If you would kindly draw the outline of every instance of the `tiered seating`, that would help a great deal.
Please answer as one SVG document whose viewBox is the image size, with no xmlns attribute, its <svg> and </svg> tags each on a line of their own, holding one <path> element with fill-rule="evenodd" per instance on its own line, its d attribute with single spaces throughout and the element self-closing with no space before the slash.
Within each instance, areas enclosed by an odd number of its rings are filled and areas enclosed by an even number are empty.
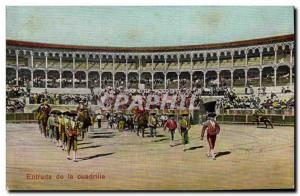
<svg viewBox="0 0 300 196">
<path fill-rule="evenodd" d="M 31 66 L 31 61 L 29 61 L 29 59 L 25 57 L 20 56 L 19 58 L 18 56 L 18 63 L 19 67 L 27 67 Z"/>
<path fill-rule="evenodd" d="M 274 84 L 274 82 L 272 78 L 270 78 L 262 77 L 262 85 L 265 86 L 273 86 Z"/>
<path fill-rule="evenodd" d="M 141 68 L 143 71 L 147 70 L 148 71 L 152 70 L 152 63 L 143 63 L 142 65 L 141 63 Z"/>
<path fill-rule="evenodd" d="M 290 55 L 288 54 L 284 55 L 281 55 L 277 56 L 278 65 L 279 64 L 285 64 L 290 63 Z"/>
<path fill-rule="evenodd" d="M 172 81 L 167 79 L 167 88 L 172 89 L 177 89 L 178 85 L 178 83 L 177 79 L 175 79 L 171 82 Z"/>
<path fill-rule="evenodd" d="M 191 66 L 190 62 L 182 62 L 184 63 L 180 64 L 180 69 L 183 70 L 189 70 Z"/>
<path fill-rule="evenodd" d="M 107 70 L 112 71 L 113 69 L 113 64 L 111 63 L 102 63 L 102 68 L 103 70 Z"/>
<path fill-rule="evenodd" d="M 232 63 L 231 59 L 222 59 L 224 60 L 220 60 L 220 67 L 232 67 Z"/>
<path fill-rule="evenodd" d="M 275 85 L 288 85 L 290 83 L 290 79 L 287 77 L 277 77 L 277 84 Z"/>
<path fill-rule="evenodd" d="M 164 70 L 165 68 L 165 67 L 164 63 L 154 63 L 154 70 Z"/>
<path fill-rule="evenodd" d="M 169 62 L 171 63 L 167 63 L 167 70 L 177 70 L 178 67 L 177 63 L 173 62 Z"/>
<path fill-rule="evenodd" d="M 247 80 L 249 83 L 250 84 L 255 87 L 259 86 L 260 84 L 259 74 L 257 77 L 249 78 L 249 76 Z"/>
<path fill-rule="evenodd" d="M 194 61 L 193 68 L 195 70 L 204 69 L 205 67 L 205 62 L 203 61 Z"/>
<path fill-rule="evenodd" d="M 86 69 L 87 63 L 86 65 L 86 61 L 75 61 L 75 68 L 78 69 Z"/>
<path fill-rule="evenodd" d="M 99 62 L 95 61 L 89 61 L 88 64 L 89 69 L 99 69 L 100 65 L 100 62 L 98 61 Z"/>
<path fill-rule="evenodd" d="M 35 58 L 33 62 L 33 67 L 38 68 L 45 68 L 46 67 L 45 64 L 45 59 L 39 59 Z"/>
<path fill-rule="evenodd" d="M 62 68 L 65 69 L 72 69 L 73 67 L 73 61 L 71 60 L 67 61 L 62 61 Z"/>
<path fill-rule="evenodd" d="M 115 66 L 115 70 L 122 71 L 126 71 L 126 64 L 122 63 L 116 63 L 114 64 Z"/>
<path fill-rule="evenodd" d="M 251 57 L 249 58 L 248 56 L 248 66 L 256 65 L 260 65 L 260 57 Z"/>
<path fill-rule="evenodd" d="M 274 56 L 263 56 L 263 62 L 262 62 L 264 65 L 269 64 L 273 64 L 274 62 Z"/>
<path fill-rule="evenodd" d="M 241 59 L 234 59 L 234 67 L 238 67 L 245 66 L 245 59 L 243 58 L 239 58 Z"/>
<path fill-rule="evenodd" d="M 7 58 L 6 61 L 6 65 L 9 66 L 15 66 L 16 64 L 16 59 L 11 58 Z"/>
<path fill-rule="evenodd" d="M 59 69 L 60 67 L 60 61 L 55 59 L 49 59 L 48 58 L 47 63 L 48 68 L 55 68 Z"/>
<path fill-rule="evenodd" d="M 218 62 L 217 60 L 210 60 L 208 61 L 207 62 L 207 68 L 218 68 L 219 67 Z"/>
<path fill-rule="evenodd" d="M 139 64 L 137 63 L 128 63 L 128 70 L 138 70 L 139 68 Z"/>
</svg>

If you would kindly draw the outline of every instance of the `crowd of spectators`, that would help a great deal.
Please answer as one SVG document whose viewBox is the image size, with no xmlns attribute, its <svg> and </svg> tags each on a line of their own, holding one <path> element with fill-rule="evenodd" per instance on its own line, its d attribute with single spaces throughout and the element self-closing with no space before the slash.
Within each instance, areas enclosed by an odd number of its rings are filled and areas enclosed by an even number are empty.
<svg viewBox="0 0 300 196">
<path fill-rule="evenodd" d="M 220 109 L 285 109 L 289 109 L 294 108 L 294 98 L 286 99 L 281 99 L 273 92 L 270 93 L 269 97 L 265 91 L 264 94 L 266 96 L 262 101 L 260 92 L 258 92 L 258 95 L 253 94 L 245 96 L 241 96 L 235 95 L 237 94 L 232 91 L 222 98 L 218 99 L 216 103 L 216 107 Z"/>
<path fill-rule="evenodd" d="M 294 99 L 279 99 L 275 93 L 271 92 L 270 96 L 267 95 L 265 87 L 255 95 L 254 93 L 247 94 L 240 96 L 237 95 L 234 90 L 226 87 L 219 87 L 214 86 L 210 88 L 197 88 L 191 89 L 187 88 L 175 89 L 163 89 L 159 90 L 141 89 L 125 89 L 121 87 L 116 88 L 108 87 L 104 89 L 91 90 L 91 94 L 70 94 L 62 93 L 56 94 L 47 92 L 47 90 L 41 93 L 34 93 L 30 92 L 30 88 L 25 88 L 12 85 L 7 85 L 6 89 L 7 111 L 22 111 L 26 104 L 41 104 L 45 97 L 49 104 L 77 105 L 81 101 L 89 105 L 98 105 L 102 103 L 106 106 L 113 106 L 118 95 L 123 95 L 129 98 L 127 104 L 128 107 L 136 97 L 141 95 L 144 105 L 149 96 L 155 95 L 160 99 L 154 107 L 160 109 L 169 109 L 171 104 L 166 104 L 164 108 L 160 108 L 163 101 L 163 98 L 166 94 L 172 97 L 176 96 L 176 106 L 180 105 L 183 96 L 185 99 L 184 107 L 188 107 L 192 105 L 195 107 L 199 107 L 202 96 L 223 96 L 219 98 L 216 103 L 216 108 L 223 109 L 258 109 L 256 108 L 265 109 L 279 109 L 294 108 Z M 283 89 L 282 92 L 286 93 L 288 89 Z M 260 99 L 261 95 L 265 95 L 263 100 Z M 194 103 L 191 103 L 193 97 Z"/>
<path fill-rule="evenodd" d="M 7 85 L 6 88 L 6 108 L 7 112 L 22 112 L 24 111 L 26 95 L 26 91 L 22 88 L 18 86 L 14 85 Z"/>
<path fill-rule="evenodd" d="M 199 104 L 201 99 L 201 93 L 200 89 L 191 90 L 189 89 L 183 89 L 177 90 L 173 89 L 159 90 L 153 90 L 147 89 L 143 90 L 133 89 L 129 90 L 125 90 L 121 88 L 109 88 L 99 91 L 97 95 L 94 95 L 98 104 L 101 101 L 104 105 L 105 106 L 114 105 L 114 104 L 116 100 L 117 96 L 122 97 L 128 97 L 128 103 L 122 106 L 126 108 L 133 102 L 131 101 L 136 101 L 136 97 L 140 96 L 142 101 L 144 105 L 146 105 L 146 101 L 149 100 L 153 101 L 155 99 L 154 96 L 158 99 L 157 103 L 152 105 L 152 109 L 156 108 L 159 109 L 170 109 L 171 104 L 169 103 L 165 105 L 165 108 L 160 108 L 162 104 L 164 95 L 169 95 L 167 96 L 172 97 L 176 96 L 175 107 L 179 107 L 183 97 L 185 98 L 184 105 L 185 107 L 189 107 L 191 103 L 192 97 L 194 102 L 193 105 L 194 107 L 198 107 Z M 105 97 L 113 97 L 110 99 L 100 100 Z"/>
<path fill-rule="evenodd" d="M 30 94 L 29 99 L 29 104 L 38 104 L 42 103 L 43 99 L 46 98 L 49 104 L 53 104 L 57 105 L 61 104 L 68 105 L 76 105 L 81 101 L 87 102 L 91 100 L 90 97 L 91 97 L 90 95 L 74 94 L 57 94 L 49 93 L 45 91 L 46 92 L 40 93 L 34 93 Z"/>
</svg>

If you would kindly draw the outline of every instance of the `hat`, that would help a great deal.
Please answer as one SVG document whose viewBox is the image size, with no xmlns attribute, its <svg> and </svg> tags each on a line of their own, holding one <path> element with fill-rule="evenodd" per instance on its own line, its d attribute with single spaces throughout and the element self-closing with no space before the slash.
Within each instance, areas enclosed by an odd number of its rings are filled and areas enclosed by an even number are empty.
<svg viewBox="0 0 300 196">
<path fill-rule="evenodd" d="M 61 114 L 68 116 L 69 116 L 70 112 L 68 111 L 66 111 Z"/>
<path fill-rule="evenodd" d="M 166 114 L 171 117 L 171 116 L 175 116 L 174 112 L 170 112 Z"/>
<path fill-rule="evenodd" d="M 186 110 L 181 112 L 181 116 L 188 116 L 189 115 L 189 111 Z"/>
<path fill-rule="evenodd" d="M 68 115 L 68 116 L 72 117 L 77 116 L 77 113 L 76 113 L 72 111 L 70 111 Z"/>
<path fill-rule="evenodd" d="M 51 114 L 55 114 L 60 115 L 62 112 L 58 110 L 53 110 L 49 113 Z"/>
</svg>

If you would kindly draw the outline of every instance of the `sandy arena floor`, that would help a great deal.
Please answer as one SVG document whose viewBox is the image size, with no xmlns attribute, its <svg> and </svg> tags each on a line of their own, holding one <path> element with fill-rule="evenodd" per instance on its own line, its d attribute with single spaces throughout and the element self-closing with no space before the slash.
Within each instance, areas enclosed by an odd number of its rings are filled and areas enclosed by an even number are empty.
<svg viewBox="0 0 300 196">
<path fill-rule="evenodd" d="M 183 152 L 183 145 L 178 145 L 174 147 L 169 146 L 170 139 L 168 133 L 159 130 L 157 139 L 137 137 L 135 133 L 106 129 L 96 129 L 87 136 L 83 141 L 79 141 L 78 163 L 66 159 L 66 153 L 41 135 L 36 124 L 7 124 L 7 158 L 6 162 L 7 174 L 7 189 L 12 190 L 145 190 L 222 190 L 245 189 L 278 189 L 294 187 L 294 127 L 276 127 L 272 129 L 256 128 L 256 126 L 234 125 L 222 125 L 222 131 L 217 140 L 216 150 L 218 153 L 216 161 L 206 158 L 207 146 L 206 140 L 200 142 L 200 126 L 193 126 L 190 132 L 190 139 L 189 150 Z M 51 175 L 52 179 L 26 179 L 30 175 Z M 90 174 L 99 174 L 102 179 L 77 179 Z M 180 138 L 178 133 L 175 134 L 176 144 L 180 144 Z M 64 179 L 55 179 L 58 174 Z M 74 179 L 68 179 L 68 175 L 72 175 Z"/>
</svg>

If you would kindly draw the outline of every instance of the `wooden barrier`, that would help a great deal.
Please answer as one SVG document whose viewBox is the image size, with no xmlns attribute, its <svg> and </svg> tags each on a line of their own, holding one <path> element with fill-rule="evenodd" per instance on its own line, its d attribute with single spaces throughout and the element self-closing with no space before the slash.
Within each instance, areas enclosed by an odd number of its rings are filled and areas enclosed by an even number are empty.
<svg viewBox="0 0 300 196">
<path fill-rule="evenodd" d="M 223 114 L 217 116 L 217 121 L 222 124 L 255 124 L 256 122 L 255 116 L 246 114 L 244 115 L 231 115 Z M 6 116 L 6 122 L 9 123 L 28 123 L 37 122 L 36 113 L 7 113 Z M 265 116 L 271 120 L 271 121 L 274 125 L 287 126 L 294 126 L 295 122 L 295 119 L 293 115 L 263 115 Z M 193 121 L 190 123 L 195 124 L 200 124 L 205 121 L 205 115 L 195 112 L 194 115 Z M 178 119 L 180 117 L 176 115 Z M 102 121 L 106 121 L 104 118 Z"/>
<path fill-rule="evenodd" d="M 217 116 L 217 121 L 222 124 L 256 124 L 256 117 L 253 115 L 247 115 L 249 114 L 241 115 L 231 115 L 223 114 Z M 262 115 L 264 116 L 270 119 L 270 120 L 274 125 L 281 126 L 294 126 L 295 122 L 295 119 L 293 115 Z"/>
</svg>

